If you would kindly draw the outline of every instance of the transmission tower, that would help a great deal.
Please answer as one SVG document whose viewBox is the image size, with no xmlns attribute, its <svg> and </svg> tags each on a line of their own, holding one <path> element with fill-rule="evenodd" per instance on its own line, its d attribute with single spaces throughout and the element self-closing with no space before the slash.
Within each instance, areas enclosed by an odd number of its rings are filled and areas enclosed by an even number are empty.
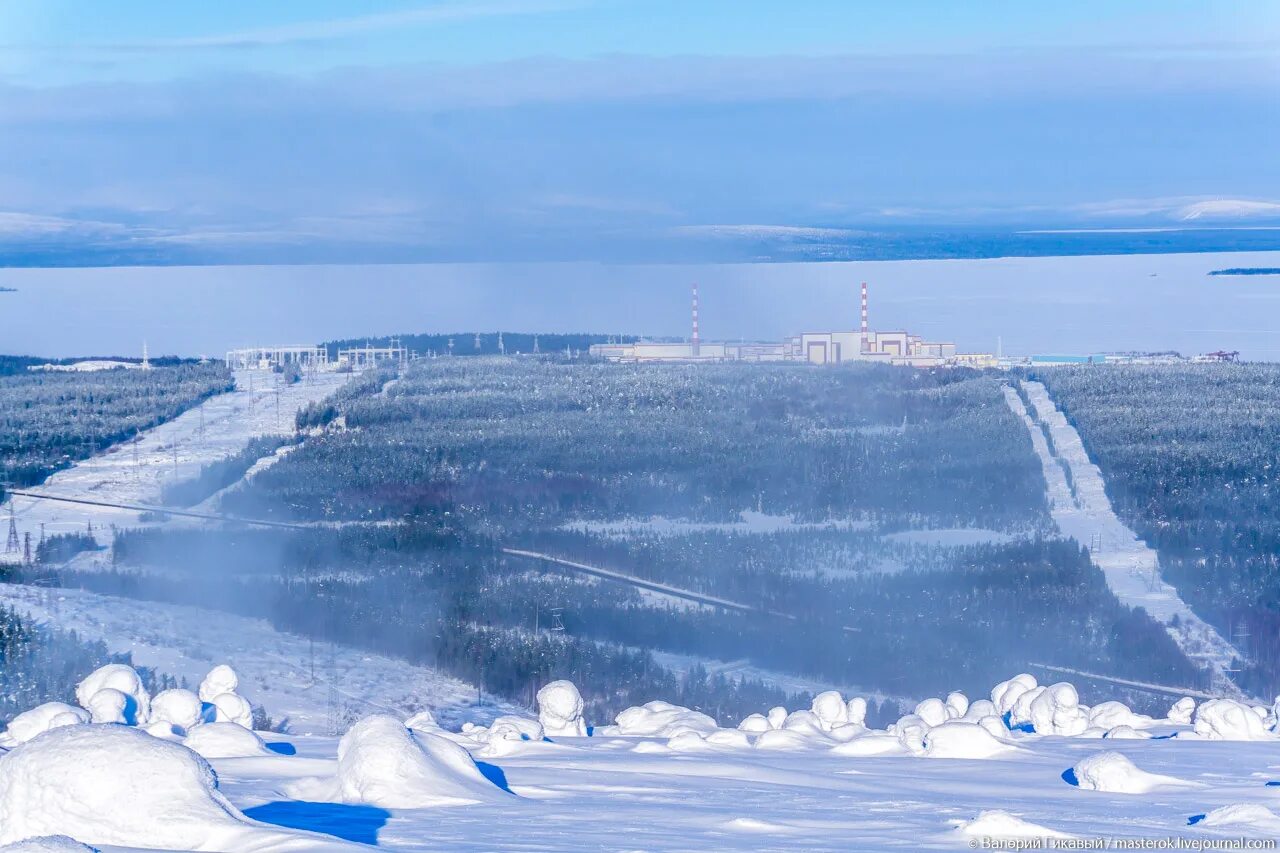
<svg viewBox="0 0 1280 853">
<path fill-rule="evenodd" d="M 10 513 L 8 535 L 6 547 L 6 553 L 12 553 L 17 552 L 20 548 L 20 542 L 17 530 L 15 517 L 11 508 Z"/>
</svg>

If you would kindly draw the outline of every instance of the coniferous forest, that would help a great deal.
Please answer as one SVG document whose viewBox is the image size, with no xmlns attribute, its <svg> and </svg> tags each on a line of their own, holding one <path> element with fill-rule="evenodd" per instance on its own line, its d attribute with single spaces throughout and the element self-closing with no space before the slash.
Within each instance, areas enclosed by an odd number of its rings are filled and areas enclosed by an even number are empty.
<svg viewBox="0 0 1280 853">
<path fill-rule="evenodd" d="M 1034 377 L 1045 383 L 1105 476 L 1108 494 L 1121 517 L 1158 552 L 1164 576 L 1200 615 L 1214 624 L 1246 656 L 1236 677 L 1243 689 L 1266 697 L 1280 692 L 1280 364 L 1199 364 L 1182 366 L 1113 366 L 1102 368 L 1067 368 L 1041 371 Z"/>
<path fill-rule="evenodd" d="M 220 607 L 270 619 L 279 627 L 435 665 L 519 701 L 548 678 L 572 677 L 599 716 L 663 695 L 728 719 L 784 699 L 766 673 L 795 673 L 813 682 L 907 697 L 956 689 L 979 691 L 1034 661 L 1195 687 L 1201 676 L 1146 613 L 1120 607 L 1077 544 L 1052 539 L 1042 476 L 1024 429 L 1002 401 L 1001 376 L 963 369 L 927 370 L 866 366 L 818 370 L 799 365 L 625 366 L 552 358 L 423 359 L 392 383 L 392 373 L 369 373 L 298 417 L 309 433 L 296 450 L 222 498 L 222 508 L 240 516 L 326 523 L 308 531 L 123 531 L 116 537 L 116 572 L 58 575 L 62 581 L 103 591 Z M 561 571 L 501 552 L 502 546 L 536 550 L 743 603 L 764 613 L 727 611 Z M 702 664 L 748 659 L 763 675 L 733 680 L 708 674 Z"/>
<path fill-rule="evenodd" d="M 142 370 L 122 368 L 85 372 L 30 371 L 29 359 L 5 358 L 12 370 L 0 370 L 0 480 L 21 487 L 40 483 L 53 472 L 173 418 L 212 395 L 230 390 L 234 386 L 230 373 L 219 364 L 173 363 Z"/>
</svg>

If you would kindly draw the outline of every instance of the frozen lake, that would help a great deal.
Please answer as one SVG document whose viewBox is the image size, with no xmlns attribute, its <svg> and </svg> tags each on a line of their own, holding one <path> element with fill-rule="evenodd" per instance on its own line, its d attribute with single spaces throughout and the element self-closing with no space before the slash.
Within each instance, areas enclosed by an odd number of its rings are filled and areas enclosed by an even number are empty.
<svg viewBox="0 0 1280 853">
<path fill-rule="evenodd" d="M 477 329 L 686 335 L 689 283 L 701 284 L 703 339 L 776 338 L 800 331 L 857 325 L 857 282 L 870 282 L 872 328 L 906 328 L 935 339 L 955 340 L 963 350 L 992 351 L 1001 336 L 1006 354 L 1178 349 L 1186 354 L 1219 349 L 1239 350 L 1247 359 L 1280 359 L 1280 276 L 1207 276 L 1221 267 L 1280 267 L 1280 252 L 1222 253 L 774 264 L 612 265 L 590 263 L 60 268 L 0 270 L 0 285 L 17 291 L 0 293 L 0 351 L 48 356 L 136 354 L 147 339 L 152 353 L 217 354 L 232 346 L 273 342 L 309 342 L 366 335 Z"/>
</svg>

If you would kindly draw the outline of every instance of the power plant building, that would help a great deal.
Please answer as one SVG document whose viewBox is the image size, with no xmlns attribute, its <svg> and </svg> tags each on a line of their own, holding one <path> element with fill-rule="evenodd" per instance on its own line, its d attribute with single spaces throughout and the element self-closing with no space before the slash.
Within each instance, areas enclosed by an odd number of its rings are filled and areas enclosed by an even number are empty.
<svg viewBox="0 0 1280 853">
<path fill-rule="evenodd" d="M 958 353 L 955 343 L 929 341 L 905 331 L 871 332 L 868 323 L 866 283 L 861 290 L 861 328 L 853 330 L 802 332 L 779 343 L 757 342 L 752 343 L 704 342 L 700 340 L 698 317 L 698 297 L 696 284 L 693 289 L 692 336 L 688 342 L 639 342 L 623 344 L 597 344 L 590 348 L 591 355 L 618 362 L 797 361 L 818 365 L 837 364 L 859 361 L 926 367 L 960 364 L 977 367 L 994 366 L 997 360 L 992 355 Z"/>
</svg>

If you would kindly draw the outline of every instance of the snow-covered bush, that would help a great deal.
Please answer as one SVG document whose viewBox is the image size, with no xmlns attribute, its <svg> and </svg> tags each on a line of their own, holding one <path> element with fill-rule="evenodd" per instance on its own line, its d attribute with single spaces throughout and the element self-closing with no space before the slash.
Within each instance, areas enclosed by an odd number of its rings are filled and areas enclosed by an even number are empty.
<svg viewBox="0 0 1280 853">
<path fill-rule="evenodd" d="M 139 675 L 132 667 L 121 664 L 109 664 L 96 670 L 80 682 L 76 690 L 76 698 L 81 707 L 93 711 L 90 705 L 96 695 L 105 690 L 117 691 L 125 697 L 124 707 L 120 709 L 121 720 L 103 720 L 109 722 L 125 722 L 130 725 L 141 725 L 148 721 L 150 710 L 150 698 Z M 106 712 L 108 699 L 103 698 L 100 702 L 102 709 Z"/>
<path fill-rule="evenodd" d="M 1029 704 L 1028 712 L 1033 729 L 1036 733 L 1069 736 L 1081 735 L 1089 727 L 1089 718 L 1085 709 L 1081 708 L 1077 692 L 1072 684 L 1065 682 L 1060 682 L 1041 690 Z M 1019 698 L 1019 705 L 1026 696 L 1032 695 L 1035 691 L 1030 691 Z"/>
<path fill-rule="evenodd" d="M 202 702 L 213 703 L 216 697 L 226 694 L 236 694 L 239 686 L 239 679 L 237 674 L 229 665 L 221 664 L 211 669 L 199 686 L 198 693 L 199 698 Z"/>
<path fill-rule="evenodd" d="M 705 735 L 718 730 L 718 726 L 712 718 L 700 712 L 661 701 L 653 701 L 642 706 L 632 707 L 620 712 L 615 719 L 615 724 L 606 733 L 630 736 L 672 737 L 684 731 L 690 731 Z"/>
<path fill-rule="evenodd" d="M 85 710 L 59 702 L 49 702 L 18 715 L 10 723 L 0 739 L 0 747 L 11 747 L 25 742 L 45 731 L 62 726 L 89 722 L 91 716 Z"/>
<path fill-rule="evenodd" d="M 537 692 L 537 700 L 539 711 L 539 720 L 547 736 L 551 737 L 566 736 L 586 736 L 588 731 L 582 715 L 583 709 L 583 700 L 574 683 L 564 680 L 548 683 Z"/>
<path fill-rule="evenodd" d="M 214 709 L 215 717 L 215 722 L 223 722 L 236 724 L 246 729 L 253 730 L 253 714 L 252 707 L 246 699 L 234 693 L 223 693 L 213 697 L 210 703 Z"/>
<path fill-rule="evenodd" d="M 988 759 L 1014 751 L 1018 748 L 997 738 L 981 725 L 956 719 L 929 729 L 923 736 L 923 754 L 935 758 L 970 759 Z"/>
<path fill-rule="evenodd" d="M 1176 701 L 1171 707 L 1167 715 L 1167 720 L 1171 723 L 1185 725 L 1191 725 L 1196 707 L 1196 703 L 1194 699 L 1189 697 L 1183 697 Z"/>
<path fill-rule="evenodd" d="M 998 714 L 1002 716 L 1012 711 L 1014 705 L 1023 694 L 1039 685 L 1034 677 L 1026 673 L 1022 673 L 998 684 L 992 689 L 990 696 L 991 701 L 996 707 Z"/>
<path fill-rule="evenodd" d="M 193 691 L 178 688 L 161 691 L 152 699 L 150 723 L 168 725 L 177 735 L 184 735 L 190 730 L 204 722 L 204 713 L 201 700 Z"/>
<path fill-rule="evenodd" d="M 1218 740 L 1260 740 L 1270 738 L 1262 719 L 1248 706 L 1230 699 L 1215 699 L 1206 701 L 1196 708 L 1193 725 L 1194 732 L 1201 737 Z"/>
</svg>

